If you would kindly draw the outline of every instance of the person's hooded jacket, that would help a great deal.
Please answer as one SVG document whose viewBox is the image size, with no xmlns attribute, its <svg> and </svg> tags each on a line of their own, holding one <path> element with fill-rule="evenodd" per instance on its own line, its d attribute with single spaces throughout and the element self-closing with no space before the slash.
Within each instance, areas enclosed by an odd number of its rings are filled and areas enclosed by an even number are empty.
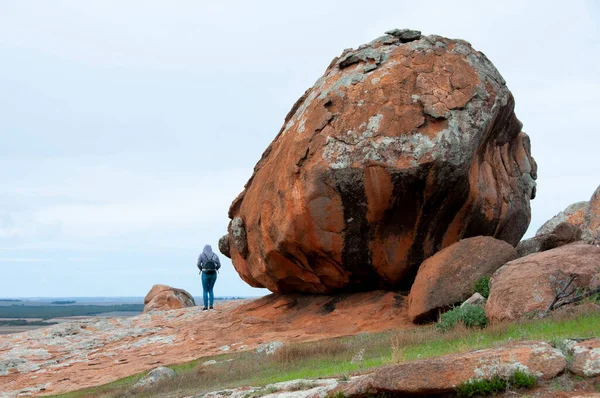
<svg viewBox="0 0 600 398">
<path fill-rule="evenodd" d="M 216 264 L 216 269 L 218 270 L 221 266 L 219 258 L 217 254 L 216 254 L 212 251 L 212 247 L 209 245 L 205 245 L 203 250 L 198 259 L 197 266 L 202 272 L 203 266 L 207 261 L 211 260 L 215 262 Z"/>
</svg>

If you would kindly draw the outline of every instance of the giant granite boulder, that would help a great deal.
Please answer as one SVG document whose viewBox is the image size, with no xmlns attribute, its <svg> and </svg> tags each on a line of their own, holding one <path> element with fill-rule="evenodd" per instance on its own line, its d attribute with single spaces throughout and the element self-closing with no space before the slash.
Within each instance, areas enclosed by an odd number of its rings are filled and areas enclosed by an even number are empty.
<svg viewBox="0 0 600 398">
<path fill-rule="evenodd" d="M 354 50 L 346 50 L 332 62 L 324 74 L 291 108 L 279 133 L 263 154 L 244 190 L 231 204 L 228 247 L 235 269 L 248 284 L 278 292 L 294 291 L 320 293 L 410 286 L 421 263 L 436 252 L 465 237 L 489 235 L 516 246 L 530 222 L 529 200 L 535 196 L 536 165 L 530 154 L 529 140 L 514 112 L 514 100 L 502 77 L 485 55 L 473 49 L 468 42 L 435 36 L 422 36 L 420 32 L 396 30 Z"/>
</svg>

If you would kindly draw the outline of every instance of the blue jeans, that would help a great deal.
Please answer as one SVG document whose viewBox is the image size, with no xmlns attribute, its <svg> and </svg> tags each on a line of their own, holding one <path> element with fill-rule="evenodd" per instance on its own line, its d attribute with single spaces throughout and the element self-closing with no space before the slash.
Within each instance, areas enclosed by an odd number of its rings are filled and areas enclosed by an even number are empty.
<svg viewBox="0 0 600 398">
<path fill-rule="evenodd" d="M 217 273 L 209 274 L 203 271 L 201 276 L 202 280 L 203 294 L 204 308 L 208 307 L 209 296 L 210 298 L 210 306 L 212 309 L 214 300 L 213 290 L 217 277 Z"/>
</svg>

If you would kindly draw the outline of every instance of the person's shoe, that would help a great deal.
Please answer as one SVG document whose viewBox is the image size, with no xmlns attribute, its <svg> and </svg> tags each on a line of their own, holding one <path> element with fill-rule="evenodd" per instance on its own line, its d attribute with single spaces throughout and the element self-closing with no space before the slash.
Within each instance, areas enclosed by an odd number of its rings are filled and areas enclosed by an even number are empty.
<svg viewBox="0 0 600 398">
<path fill-rule="evenodd" d="M 214 308 L 212 307 L 208 308 L 212 311 L 214 311 Z"/>
<path fill-rule="evenodd" d="M 209 308 L 205 307 L 201 310 L 203 311 L 207 311 L 208 309 Z"/>
</svg>

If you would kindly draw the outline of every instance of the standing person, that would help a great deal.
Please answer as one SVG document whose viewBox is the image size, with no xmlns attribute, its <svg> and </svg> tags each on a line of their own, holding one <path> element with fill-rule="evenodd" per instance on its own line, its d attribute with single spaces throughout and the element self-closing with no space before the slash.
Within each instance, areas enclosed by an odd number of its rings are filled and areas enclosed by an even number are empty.
<svg viewBox="0 0 600 398">
<path fill-rule="evenodd" d="M 213 290 L 217 277 L 217 272 L 221 265 L 218 257 L 212 250 L 211 245 L 205 245 L 203 250 L 198 259 L 197 265 L 201 272 L 204 306 L 203 311 L 209 310 L 213 310 L 214 297 Z"/>
</svg>

